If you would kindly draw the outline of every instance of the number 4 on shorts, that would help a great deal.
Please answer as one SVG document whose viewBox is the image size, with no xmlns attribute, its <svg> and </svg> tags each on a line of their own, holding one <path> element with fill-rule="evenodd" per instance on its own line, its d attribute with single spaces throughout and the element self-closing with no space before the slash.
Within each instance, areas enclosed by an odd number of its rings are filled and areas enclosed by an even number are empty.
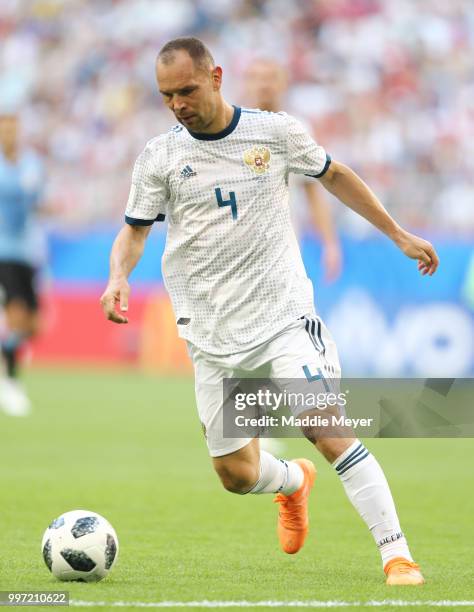
<svg viewBox="0 0 474 612">
<path fill-rule="evenodd" d="M 316 369 L 317 374 L 311 374 L 311 373 L 308 366 L 304 364 L 303 369 L 304 373 L 308 382 L 313 382 L 319 380 L 321 380 L 324 386 L 326 391 L 329 392 L 329 387 L 327 383 L 323 373 L 321 369 L 319 368 Z"/>
</svg>

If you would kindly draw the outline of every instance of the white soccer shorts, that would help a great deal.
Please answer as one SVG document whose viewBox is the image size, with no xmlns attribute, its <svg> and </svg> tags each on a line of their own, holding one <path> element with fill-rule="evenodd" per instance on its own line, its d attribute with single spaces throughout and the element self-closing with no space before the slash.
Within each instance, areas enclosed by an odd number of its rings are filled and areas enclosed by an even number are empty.
<svg viewBox="0 0 474 612">
<path fill-rule="evenodd" d="M 223 456 L 234 452 L 247 445 L 252 438 L 225 438 L 223 432 L 223 378 L 234 378 L 309 379 L 316 372 L 322 373 L 325 379 L 340 379 L 341 371 L 335 342 L 320 318 L 313 315 L 308 315 L 295 321 L 269 340 L 247 351 L 223 356 L 218 356 L 207 353 L 188 343 L 189 351 L 195 368 L 195 390 L 198 413 L 206 438 L 211 457 Z M 315 378 L 314 382 L 308 381 L 316 391 L 321 390 L 321 381 Z M 291 407 L 293 413 L 303 412 L 306 408 Z"/>
</svg>

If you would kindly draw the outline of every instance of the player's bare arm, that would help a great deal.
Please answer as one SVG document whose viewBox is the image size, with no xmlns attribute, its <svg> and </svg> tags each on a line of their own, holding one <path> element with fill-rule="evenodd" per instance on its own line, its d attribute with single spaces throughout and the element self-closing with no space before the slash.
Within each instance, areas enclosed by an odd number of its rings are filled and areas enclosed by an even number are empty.
<svg viewBox="0 0 474 612">
<path fill-rule="evenodd" d="M 390 238 L 402 251 L 408 257 L 418 260 L 418 269 L 422 275 L 432 275 L 438 267 L 439 259 L 432 245 L 427 241 L 406 231 L 395 222 L 372 191 L 357 174 L 348 167 L 341 163 L 333 160 L 327 171 L 320 179 L 325 188 L 338 198 L 342 202 L 367 220 Z"/>
<path fill-rule="evenodd" d="M 121 324 L 128 323 L 128 318 L 121 313 L 127 312 L 130 287 L 127 278 L 140 259 L 143 252 L 146 239 L 151 229 L 151 226 L 130 225 L 126 224 L 121 230 L 117 236 L 112 247 L 110 259 L 110 274 L 108 284 L 100 300 L 105 315 L 108 320 Z M 119 304 L 120 312 L 115 309 Z"/>
</svg>

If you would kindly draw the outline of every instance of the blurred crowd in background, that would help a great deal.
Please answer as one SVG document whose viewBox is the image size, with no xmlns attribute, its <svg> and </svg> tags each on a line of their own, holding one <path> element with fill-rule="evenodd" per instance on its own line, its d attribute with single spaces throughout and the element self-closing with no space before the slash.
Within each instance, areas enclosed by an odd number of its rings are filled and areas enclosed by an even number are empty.
<svg viewBox="0 0 474 612">
<path fill-rule="evenodd" d="M 182 35 L 197 35 L 209 45 L 217 62 L 224 67 L 225 93 L 230 102 L 246 105 L 245 70 L 256 57 L 277 59 L 288 71 L 290 87 L 284 109 L 302 118 L 332 156 L 357 170 L 399 220 L 416 230 L 473 236 L 474 230 L 474 4 L 463 0 L 219 0 L 2 0 L 0 7 L 0 112 L 20 110 L 25 138 L 44 155 L 48 178 L 46 196 L 55 226 L 81 228 L 121 223 L 134 160 L 147 140 L 174 124 L 173 117 L 160 101 L 154 78 L 154 62 L 159 47 L 170 38 Z M 369 227 L 337 206 L 339 226 L 353 235 L 365 234 Z"/>
</svg>

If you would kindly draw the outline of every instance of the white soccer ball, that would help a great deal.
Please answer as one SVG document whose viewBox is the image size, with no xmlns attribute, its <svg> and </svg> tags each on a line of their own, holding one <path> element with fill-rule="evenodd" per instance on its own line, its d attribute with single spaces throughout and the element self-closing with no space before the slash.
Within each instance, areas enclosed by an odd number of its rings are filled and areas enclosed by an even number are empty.
<svg viewBox="0 0 474 612">
<path fill-rule="evenodd" d="M 118 539 L 115 531 L 108 521 L 97 513 L 81 510 L 74 510 L 63 514 L 53 521 L 46 530 L 43 537 L 41 547 L 44 560 L 48 568 L 57 579 L 64 581 L 77 581 L 94 582 L 102 580 L 111 570 L 117 558 L 119 548 Z"/>
</svg>

